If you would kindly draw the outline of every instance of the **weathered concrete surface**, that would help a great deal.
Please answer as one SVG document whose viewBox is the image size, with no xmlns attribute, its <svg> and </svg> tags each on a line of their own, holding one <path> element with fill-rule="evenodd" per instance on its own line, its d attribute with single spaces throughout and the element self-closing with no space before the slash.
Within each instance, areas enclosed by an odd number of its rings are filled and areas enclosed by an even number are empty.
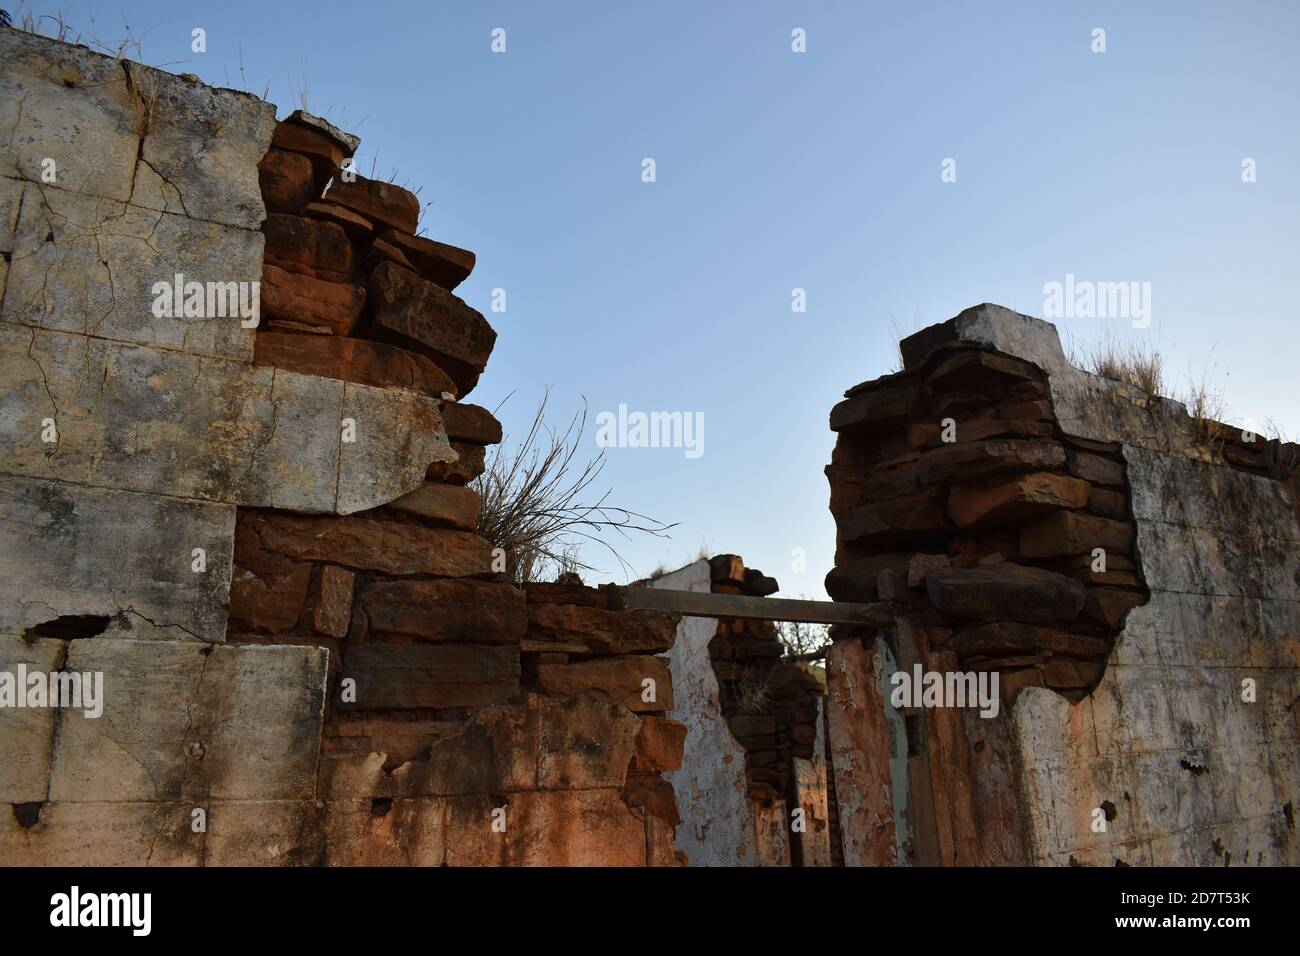
<svg viewBox="0 0 1300 956">
<path fill-rule="evenodd" d="M 686 617 L 681 620 L 669 658 L 676 705 L 667 715 L 687 726 L 682 768 L 666 775 L 672 784 L 681 813 L 675 841 L 677 849 L 686 852 L 690 866 L 788 865 L 787 818 L 784 801 L 774 801 L 774 810 L 765 814 L 760 802 L 749 799 L 744 753 L 722 714 L 717 680 L 707 648 L 716 631 L 716 620 Z M 709 592 L 712 588 L 709 562 L 701 560 L 649 582 L 653 587 Z"/>
<path fill-rule="evenodd" d="M 906 808 L 906 791 L 894 785 L 893 780 L 906 777 L 893 766 L 899 751 L 895 723 L 886 711 L 885 682 L 893 668 L 887 664 L 879 641 L 868 651 L 859 640 L 850 639 L 834 642 L 827 658 L 829 740 L 834 764 L 844 862 L 846 866 L 893 866 L 899 862 L 898 819 Z M 906 744 L 903 740 L 901 759 L 906 761 Z"/>
<path fill-rule="evenodd" d="M 194 499 L 310 512 L 347 513 L 379 506 L 420 486 L 428 464 L 454 459 L 433 398 L 181 353 L 119 344 L 89 337 L 0 325 L 0 375 L 8 386 L 0 396 L 0 452 L 7 472 L 79 484 Z M 44 441 L 46 419 L 54 420 L 57 441 Z"/>
<path fill-rule="evenodd" d="M 322 809 L 316 801 L 268 800 L 214 801 L 209 804 L 208 831 L 203 838 L 201 864 L 207 866 L 313 866 L 329 862 L 324 851 L 325 835 L 321 827 Z"/>
<path fill-rule="evenodd" d="M 36 183 L 26 183 L 23 190 L 0 321 L 250 362 L 254 329 L 242 327 L 240 315 L 221 317 L 155 317 L 155 282 L 174 283 L 178 272 L 186 282 L 260 282 L 263 244 L 262 234 L 145 209 L 133 205 L 79 195 Z"/>
<path fill-rule="evenodd" d="M 0 633 L 21 634 L 31 627 L 64 615 L 98 615 L 111 618 L 107 631 L 123 636 L 222 641 L 226 630 L 226 602 L 232 561 L 235 509 L 229 506 L 0 475 L 0 582 Z M 204 549 L 206 571 L 195 572 L 193 549 Z"/>
<path fill-rule="evenodd" d="M 251 366 L 253 330 L 239 316 L 155 316 L 156 283 L 258 283 L 262 275 L 264 208 L 256 169 L 271 140 L 275 109 L 264 101 L 16 30 L 0 30 L 0 250 L 6 259 L 0 278 L 0 492 L 7 506 L 0 553 L 0 633 L 15 633 L 62 615 L 106 615 L 112 619 L 104 633 L 117 637 L 224 638 L 235 505 L 347 514 L 382 505 L 420 486 L 427 465 L 453 459 L 435 402 L 424 397 Z M 200 547 L 207 568 L 190 570 Z"/>
<path fill-rule="evenodd" d="M 192 832 L 193 803 L 46 803 L 40 808 L 38 821 L 25 827 L 6 806 L 0 814 L 0 859 L 6 866 L 196 866 L 202 862 L 204 834 Z"/>
<path fill-rule="evenodd" d="M 44 158 L 56 160 L 56 188 L 79 194 L 181 213 L 188 218 L 256 230 L 264 215 L 255 166 L 268 148 L 275 123 L 275 107 L 249 93 L 211 88 L 169 73 L 18 30 L 0 32 L 0 60 L 7 64 L 0 78 L 0 129 L 8 131 L 0 151 L 0 175 L 40 181 Z"/>
<path fill-rule="evenodd" d="M 327 650 L 300 646 L 207 645 L 196 642 L 136 641 L 95 638 L 70 642 L 66 666 L 70 671 L 103 673 L 106 691 L 103 716 L 91 719 L 76 711 L 62 713 L 50 775 L 49 800 L 56 802 L 123 802 L 219 799 L 260 800 L 311 798 L 315 792 L 316 763 L 327 673 Z"/>
<path fill-rule="evenodd" d="M 189 281 L 259 282 L 264 239 L 257 230 L 265 215 L 255 167 L 268 148 L 274 124 L 274 106 L 248 94 L 210 88 L 164 72 L 17 30 L 0 32 L 0 138 L 0 200 L 5 208 L 4 250 L 12 255 L 0 320 L 249 361 L 254 330 L 241 327 L 239 319 L 158 318 L 152 314 L 153 284 L 183 273 Z"/>
<path fill-rule="evenodd" d="M 0 803 L 28 803 L 45 801 L 48 791 L 50 764 L 58 711 L 52 708 L 26 708 L 0 707 Z M 28 673 L 37 672 L 49 675 L 61 667 L 66 651 L 66 642 L 52 639 L 36 639 L 30 642 L 14 637 L 0 636 L 0 671 L 15 675 L 20 664 L 25 666 Z"/>
<path fill-rule="evenodd" d="M 18 638 L 0 638 L 0 670 L 24 659 L 31 665 L 61 664 L 69 671 L 103 674 L 104 703 L 102 716 L 87 718 L 80 710 L 0 711 L 4 734 L 0 750 L 0 801 L 32 804 L 21 814 L 6 804 L 0 814 L 0 860 L 9 865 L 197 865 L 206 862 L 268 862 L 225 850 L 253 831 L 264 845 L 275 842 L 277 832 L 266 809 L 291 806 L 313 813 L 318 749 L 327 668 L 325 650 L 306 647 L 214 646 L 197 642 L 135 641 L 100 637 L 84 640 L 40 640 L 30 649 Z M 196 809 L 207 815 L 203 827 L 195 829 Z M 284 838 L 282 850 L 305 842 Z"/>
<path fill-rule="evenodd" d="M 825 712 L 820 700 L 818 706 L 816 740 L 813 759 L 793 758 L 795 792 L 799 807 L 803 809 L 806 828 L 799 836 L 802 865 L 808 867 L 828 867 L 832 865 L 831 846 L 831 832 L 828 803 L 828 785 L 825 746 Z"/>
<path fill-rule="evenodd" d="M 1132 612 L 1101 685 L 1090 698 L 1073 708 L 1031 688 L 1016 705 L 1015 720 L 1026 764 L 1026 783 L 1035 811 L 1035 841 L 1038 860 L 1204 865 L 1285 865 L 1300 862 L 1300 851 L 1282 808 L 1300 795 L 1294 701 L 1300 688 L 1297 647 L 1297 528 L 1285 490 L 1278 482 L 1239 471 L 1126 447 L 1143 570 L 1152 593 L 1151 603 Z M 1103 833 L 1093 830 L 1094 810 L 1107 802 L 1116 808 Z M 1256 701 L 1243 701 L 1244 680 L 1256 683 Z"/>
<path fill-rule="evenodd" d="M 121 61 L 22 31 L 6 30 L 0 37 L 0 58 L 7 64 L 0 79 L 0 128 L 7 132 L 0 154 L 0 173 L 6 176 L 39 179 L 45 157 L 54 158 L 61 168 L 59 187 L 71 192 L 126 202 L 131 197 L 139 142 L 139 115 Z"/>
</svg>

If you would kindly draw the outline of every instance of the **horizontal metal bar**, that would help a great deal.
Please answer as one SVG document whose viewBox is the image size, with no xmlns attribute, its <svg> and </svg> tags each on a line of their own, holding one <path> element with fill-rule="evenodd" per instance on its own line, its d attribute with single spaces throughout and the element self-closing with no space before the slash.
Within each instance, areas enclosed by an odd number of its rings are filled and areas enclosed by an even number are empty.
<svg viewBox="0 0 1300 956">
<path fill-rule="evenodd" d="M 697 617 L 784 621 L 832 624 L 854 624 L 879 627 L 892 626 L 901 609 L 889 603 L 868 604 L 762 597 L 644 587 L 606 586 L 611 608 L 618 610 L 661 610 Z"/>
</svg>

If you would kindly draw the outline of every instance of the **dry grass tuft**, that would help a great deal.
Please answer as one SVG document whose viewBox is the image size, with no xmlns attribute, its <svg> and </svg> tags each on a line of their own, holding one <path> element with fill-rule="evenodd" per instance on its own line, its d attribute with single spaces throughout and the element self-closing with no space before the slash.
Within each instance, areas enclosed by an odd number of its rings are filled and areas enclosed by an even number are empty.
<svg viewBox="0 0 1300 956">
<path fill-rule="evenodd" d="M 1176 398 L 1187 407 L 1189 414 L 1193 420 L 1198 441 L 1209 446 L 1220 447 L 1231 430 L 1222 420 L 1227 414 L 1221 389 L 1213 381 L 1212 366 L 1206 365 L 1198 378 L 1193 376 L 1189 367 L 1188 379 L 1189 387 Z"/>
<path fill-rule="evenodd" d="M 735 692 L 735 709 L 738 714 L 755 715 L 768 714 L 771 710 L 774 702 L 770 684 L 774 669 L 745 668 L 737 682 Z"/>
<path fill-rule="evenodd" d="M 610 529 L 627 538 L 632 531 L 663 537 L 674 526 L 607 503 L 610 491 L 603 492 L 592 504 L 583 501 L 602 472 L 605 462 L 604 452 L 580 465 L 577 458 L 587 418 L 586 403 L 563 430 L 552 428 L 544 421 L 550 389 L 546 390 L 524 439 L 513 447 L 504 443 L 492 449 L 483 474 L 472 483 L 484 501 L 477 528 L 479 534 L 508 555 L 517 582 L 540 581 L 547 573 L 561 574 L 600 570 L 579 558 L 583 545 L 597 544 L 613 556 L 626 572 L 630 567 L 617 550 L 601 536 Z"/>
<path fill-rule="evenodd" d="M 1070 361 L 1077 366 L 1107 378 L 1140 388 L 1152 397 L 1161 396 L 1173 398 L 1185 405 L 1194 425 L 1197 441 L 1209 447 L 1220 448 L 1232 429 L 1222 421 L 1226 416 L 1226 405 L 1214 365 L 1208 362 L 1197 376 L 1188 366 L 1187 388 L 1175 388 L 1164 379 L 1164 359 L 1160 351 L 1141 346 L 1134 342 L 1123 343 L 1108 335 L 1104 341 L 1088 350 L 1077 349 L 1071 341 L 1068 350 Z"/>
<path fill-rule="evenodd" d="M 1073 364 L 1104 377 L 1140 388 L 1150 396 L 1162 395 L 1164 389 L 1163 366 L 1163 356 L 1158 350 L 1145 348 L 1135 342 L 1123 343 L 1108 335 L 1102 342 L 1083 352 L 1076 352 L 1072 345 L 1070 359 Z"/>
</svg>

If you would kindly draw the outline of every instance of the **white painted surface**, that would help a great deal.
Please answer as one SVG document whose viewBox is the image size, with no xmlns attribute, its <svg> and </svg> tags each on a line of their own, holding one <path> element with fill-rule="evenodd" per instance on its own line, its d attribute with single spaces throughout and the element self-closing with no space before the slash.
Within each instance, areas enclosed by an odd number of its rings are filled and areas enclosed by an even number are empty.
<svg viewBox="0 0 1300 956">
<path fill-rule="evenodd" d="M 713 619 L 683 617 L 672 650 L 668 653 L 675 697 L 675 707 L 667 716 L 687 725 L 682 768 L 666 775 L 674 787 L 682 819 L 676 830 L 676 848 L 687 853 L 690 866 L 753 866 L 788 863 L 783 800 L 757 820 L 754 801 L 749 799 L 744 753 L 721 714 L 718 684 L 707 648 L 718 627 Z M 647 583 L 655 587 L 704 592 L 712 590 L 708 561 L 701 560 Z"/>
</svg>

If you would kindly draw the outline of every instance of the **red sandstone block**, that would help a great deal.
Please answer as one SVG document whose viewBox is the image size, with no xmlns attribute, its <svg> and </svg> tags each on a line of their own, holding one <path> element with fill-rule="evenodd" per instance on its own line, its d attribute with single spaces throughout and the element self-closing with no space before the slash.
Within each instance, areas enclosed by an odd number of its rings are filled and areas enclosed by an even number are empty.
<svg viewBox="0 0 1300 956">
<path fill-rule="evenodd" d="M 259 331 L 254 340 L 254 364 L 378 387 L 407 389 L 435 397 L 455 393 L 455 384 L 430 358 L 386 344 L 332 335 L 323 336 L 266 331 Z"/>
<path fill-rule="evenodd" d="M 444 368 L 458 384 L 460 395 L 464 396 L 474 385 L 487 363 L 496 339 L 496 333 L 481 314 L 444 289 L 388 261 L 380 264 L 371 275 L 368 286 L 373 306 L 373 316 L 370 333 L 373 337 L 428 354 Z"/>
<path fill-rule="evenodd" d="M 418 198 L 412 193 L 393 184 L 357 176 L 351 182 L 341 176 L 335 177 L 325 198 L 349 209 L 373 222 L 383 224 L 404 233 L 413 234 L 417 228 L 420 209 Z"/>
<path fill-rule="evenodd" d="M 379 234 L 378 239 L 397 249 L 421 276 L 449 291 L 454 290 L 473 270 L 476 259 L 474 252 L 425 238 L 406 234 L 390 229 Z"/>
<path fill-rule="evenodd" d="M 290 328 L 346 336 L 352 332 L 364 309 L 366 290 L 358 286 L 326 281 L 286 271 L 268 262 L 264 263 L 261 290 L 261 306 L 269 324 L 279 322 Z"/>
<path fill-rule="evenodd" d="M 311 162 L 307 157 L 294 153 L 272 148 L 259 164 L 259 180 L 263 201 L 269 211 L 297 214 L 309 203 L 319 197 Z"/>
<path fill-rule="evenodd" d="M 353 263 L 352 245 L 344 229 L 338 224 L 311 218 L 278 213 L 271 213 L 261 228 L 266 238 L 264 259 L 284 270 L 336 283 L 351 282 Z"/>
</svg>

